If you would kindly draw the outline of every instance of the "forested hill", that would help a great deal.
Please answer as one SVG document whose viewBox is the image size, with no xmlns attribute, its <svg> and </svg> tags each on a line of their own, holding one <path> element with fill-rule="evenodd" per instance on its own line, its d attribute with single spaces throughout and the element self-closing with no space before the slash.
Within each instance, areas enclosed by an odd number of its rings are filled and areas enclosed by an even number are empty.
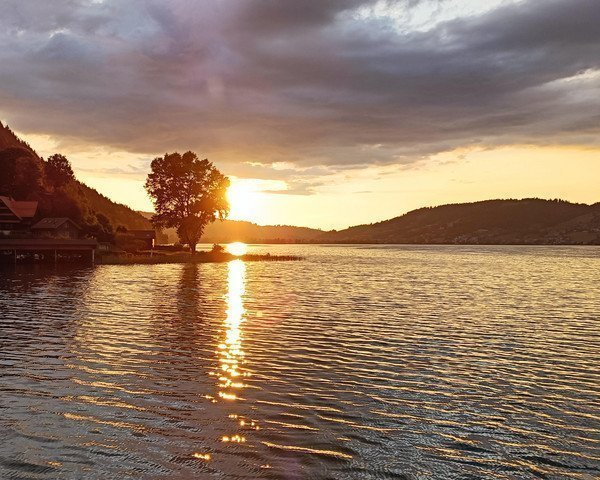
<svg viewBox="0 0 600 480">
<path fill-rule="evenodd" d="M 7 195 L 19 200 L 39 200 L 39 216 L 70 217 L 91 233 L 97 234 L 101 230 L 108 234 L 120 226 L 130 229 L 151 229 L 151 223 L 137 212 L 124 205 L 116 203 L 76 179 L 59 188 L 54 188 L 45 176 L 44 162 L 29 145 L 17 137 L 8 127 L 0 123 L 0 195 Z"/>
<path fill-rule="evenodd" d="M 36 154 L 31 147 L 25 142 L 19 139 L 12 131 L 8 126 L 4 126 L 0 121 L 0 151 L 9 148 L 22 148 L 34 154 Z"/>
<path fill-rule="evenodd" d="M 399 217 L 377 223 L 352 227 L 344 230 L 327 232 L 314 240 L 325 243 L 384 243 L 407 244 L 600 244 L 600 202 L 593 205 L 577 204 L 559 200 L 524 199 L 522 200 L 491 200 L 472 203 L 446 205 L 415 210 Z"/>
<path fill-rule="evenodd" d="M 129 230 L 135 230 L 139 229 L 144 230 L 153 228 L 150 222 L 136 211 L 125 205 L 112 201 L 94 189 L 86 185 L 81 182 L 77 182 L 81 188 L 82 193 L 90 207 L 96 212 L 102 213 L 110 220 L 114 227 L 123 226 Z"/>
</svg>

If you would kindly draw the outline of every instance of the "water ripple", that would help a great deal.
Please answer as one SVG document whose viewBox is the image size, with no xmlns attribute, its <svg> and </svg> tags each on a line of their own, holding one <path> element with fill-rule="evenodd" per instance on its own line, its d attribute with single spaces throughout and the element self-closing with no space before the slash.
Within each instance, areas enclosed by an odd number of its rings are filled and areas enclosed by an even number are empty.
<svg viewBox="0 0 600 480">
<path fill-rule="evenodd" d="M 306 256 L 306 261 L 188 265 L 112 266 L 67 271 L 20 267 L 0 272 L 0 478 L 72 479 L 77 478 L 467 479 L 600 478 L 600 288 L 600 249 L 591 247 L 372 247 L 256 246 L 252 250 Z"/>
</svg>

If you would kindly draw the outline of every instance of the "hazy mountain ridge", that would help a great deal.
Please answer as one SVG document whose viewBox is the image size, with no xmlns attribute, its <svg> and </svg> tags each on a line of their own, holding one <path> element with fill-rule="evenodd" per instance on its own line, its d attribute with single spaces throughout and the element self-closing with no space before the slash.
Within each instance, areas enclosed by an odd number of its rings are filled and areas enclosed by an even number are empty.
<svg viewBox="0 0 600 480">
<path fill-rule="evenodd" d="M 239 241 L 247 243 L 306 243 L 311 241 L 319 235 L 325 233 L 322 230 L 305 227 L 289 226 L 285 225 L 263 226 L 246 221 L 231 220 L 217 221 L 207 226 L 201 240 L 204 243 L 227 243 L 235 241 Z M 177 242 L 177 235 L 175 229 L 167 229 L 162 232 L 167 235 L 171 243 Z M 138 212 L 148 219 L 153 215 L 149 212 Z"/>
<path fill-rule="evenodd" d="M 533 198 L 518 200 L 495 200 L 421 208 L 392 219 L 368 225 L 361 225 L 338 231 L 324 233 L 314 240 L 325 243 L 397 243 L 420 244 L 600 244 L 600 203 L 590 205 L 572 203 L 560 200 L 547 200 Z"/>
</svg>

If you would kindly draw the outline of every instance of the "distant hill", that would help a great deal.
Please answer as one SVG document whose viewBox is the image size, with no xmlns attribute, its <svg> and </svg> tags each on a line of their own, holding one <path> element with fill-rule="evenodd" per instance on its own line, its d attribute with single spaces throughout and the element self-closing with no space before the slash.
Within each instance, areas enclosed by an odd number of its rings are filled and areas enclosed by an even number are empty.
<svg viewBox="0 0 600 480">
<path fill-rule="evenodd" d="M 106 217 L 115 229 L 119 226 L 123 226 L 129 229 L 148 229 L 152 228 L 150 223 L 144 216 L 124 205 L 112 201 L 92 188 L 79 181 L 75 181 L 65 192 L 75 204 L 80 206 L 88 216 L 94 216 L 100 214 Z M 42 161 L 35 151 L 25 142 L 18 138 L 10 128 L 0 123 L 0 153 L 21 149 L 32 158 L 34 167 L 42 171 Z M 47 198 L 52 195 L 41 191 L 36 192 L 30 191 L 28 197 L 39 200 L 41 204 L 53 204 L 52 200 Z M 41 208 L 41 213 L 45 210 Z"/>
<path fill-rule="evenodd" d="M 600 244 L 600 202 L 593 205 L 577 204 L 559 200 L 528 199 L 510 200 L 495 200 L 421 208 L 392 219 L 372 224 L 351 227 L 345 230 L 325 232 L 316 229 L 286 226 L 260 226 L 249 222 L 228 220 L 215 222 L 207 227 L 201 241 L 208 243 L 225 243 L 235 241 L 250 243 L 321 243 L 440 244 Z M 165 232 L 172 243 L 178 240 L 173 228 Z M 152 213 L 142 213 L 145 217 L 150 218 Z"/>
<path fill-rule="evenodd" d="M 306 243 L 324 232 L 321 230 L 303 227 L 276 225 L 278 226 L 262 226 L 246 221 L 225 220 L 223 221 L 217 221 L 207 226 L 200 242 L 211 243 L 227 243 L 238 241 L 249 243 Z M 168 229 L 162 232 L 167 235 L 170 243 L 177 243 L 177 236 L 174 229 Z M 139 212 L 149 219 L 153 213 L 146 212 Z"/>
<path fill-rule="evenodd" d="M 368 225 L 361 225 L 338 231 L 327 232 L 315 238 L 315 241 L 325 243 L 384 243 L 407 244 L 600 244 L 600 203 L 592 205 L 576 204 L 558 200 L 524 199 L 520 200 L 492 200 L 470 203 L 445 205 L 418 209 L 396 218 Z"/>
</svg>

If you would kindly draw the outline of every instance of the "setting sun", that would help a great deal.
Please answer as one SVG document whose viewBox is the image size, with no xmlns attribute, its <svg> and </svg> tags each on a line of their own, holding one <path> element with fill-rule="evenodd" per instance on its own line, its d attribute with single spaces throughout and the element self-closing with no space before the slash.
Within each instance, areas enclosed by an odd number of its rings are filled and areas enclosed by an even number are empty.
<svg viewBox="0 0 600 480">
<path fill-rule="evenodd" d="M 258 192 L 256 186 L 247 181 L 234 181 L 230 186 L 227 193 L 230 204 L 230 211 L 229 218 L 237 220 L 250 220 L 255 217 L 259 206 Z"/>
<path fill-rule="evenodd" d="M 253 179 L 242 179 L 234 177 L 230 177 L 231 183 L 227 191 L 227 195 L 230 205 L 230 210 L 228 218 L 232 220 L 242 220 L 249 221 L 260 224 L 264 224 L 265 220 L 271 212 L 271 197 L 270 193 L 277 191 L 283 191 L 287 189 L 286 182 L 275 180 Z"/>
</svg>

